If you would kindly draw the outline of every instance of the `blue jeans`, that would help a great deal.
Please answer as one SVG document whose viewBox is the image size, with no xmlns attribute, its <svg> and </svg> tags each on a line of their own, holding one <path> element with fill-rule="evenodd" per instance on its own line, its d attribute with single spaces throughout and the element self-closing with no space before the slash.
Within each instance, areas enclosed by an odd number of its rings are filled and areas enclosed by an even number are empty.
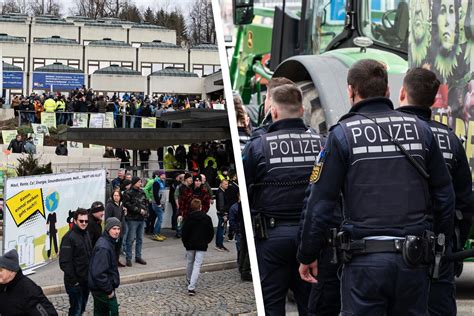
<svg viewBox="0 0 474 316">
<path fill-rule="evenodd" d="M 121 236 L 122 234 L 122 247 L 121 251 L 125 252 L 126 254 L 127 250 L 127 246 L 126 248 L 127 243 L 128 227 L 128 221 L 124 221 L 126 222 L 123 222 Z"/>
<path fill-rule="evenodd" d="M 128 228 L 128 232 L 126 242 L 126 260 L 132 260 L 132 248 L 133 240 L 136 239 L 135 254 L 135 258 L 141 258 L 142 242 L 144 231 L 145 222 L 143 220 L 137 221 L 132 220 L 127 222 Z"/>
<path fill-rule="evenodd" d="M 236 247 L 237 253 L 237 262 L 240 263 L 240 258 L 241 242 L 241 237 L 240 233 L 236 233 L 238 234 L 235 234 Z"/>
<path fill-rule="evenodd" d="M 223 216 L 219 215 L 218 216 L 218 224 L 216 232 L 216 246 L 219 247 L 223 247 L 224 237 L 224 233 L 225 229 L 224 226 L 225 225 Z"/>
<path fill-rule="evenodd" d="M 79 285 L 75 286 L 65 285 L 66 291 L 69 297 L 70 306 L 68 316 L 80 316 L 85 310 L 87 303 L 89 294 L 89 290 L 87 286 Z"/>
<path fill-rule="evenodd" d="M 156 215 L 156 219 L 154 227 L 154 233 L 155 235 L 160 234 L 161 230 L 162 223 L 163 219 L 163 210 L 161 206 L 155 203 L 152 203 L 152 208 Z"/>
</svg>

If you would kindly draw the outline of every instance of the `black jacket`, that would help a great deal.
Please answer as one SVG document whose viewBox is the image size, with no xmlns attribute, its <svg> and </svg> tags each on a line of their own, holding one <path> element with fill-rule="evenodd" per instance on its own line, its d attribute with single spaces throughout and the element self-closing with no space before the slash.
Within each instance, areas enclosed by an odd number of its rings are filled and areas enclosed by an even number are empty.
<svg viewBox="0 0 474 316">
<path fill-rule="evenodd" d="M 105 220 L 106 220 L 110 217 L 114 217 L 120 220 L 122 224 L 122 227 L 124 227 L 125 221 L 125 217 L 122 204 L 121 202 L 118 206 L 112 199 L 109 199 L 106 205 L 105 210 Z M 121 236 L 123 236 L 124 229 L 122 229 L 121 232 Z"/>
<path fill-rule="evenodd" d="M 87 279 L 90 259 L 92 252 L 92 245 L 88 230 L 81 230 L 78 226 L 74 225 L 73 229 L 67 232 L 62 239 L 60 247 L 59 260 L 60 269 L 64 272 L 64 283 L 71 286 L 79 283 L 82 285 L 87 285 Z"/>
<path fill-rule="evenodd" d="M 15 139 L 13 139 L 10 143 L 7 149 L 12 151 L 12 153 L 21 153 L 25 152 L 24 146 L 24 142 L 22 141 L 18 141 Z"/>
<path fill-rule="evenodd" d="M 41 288 L 30 279 L 22 274 L 21 269 L 10 283 L 4 285 L 0 285 L 0 315 L 10 316 L 21 315 L 41 316 L 50 315 L 58 315 L 54 307 L 44 294 Z"/>
<path fill-rule="evenodd" d="M 200 211 L 191 211 L 186 219 L 184 220 L 182 230 L 182 240 L 184 247 L 188 250 L 192 250 L 207 251 L 208 245 L 212 240 L 214 235 L 214 230 L 211 218 L 206 214 Z"/>
<path fill-rule="evenodd" d="M 68 154 L 68 150 L 66 146 L 64 145 L 59 145 L 57 146 L 55 151 L 56 155 L 62 155 L 67 156 Z"/>
<path fill-rule="evenodd" d="M 92 247 L 94 247 L 97 241 L 101 235 L 102 233 L 102 229 L 101 222 L 100 222 L 91 214 L 89 214 L 88 217 L 89 222 L 87 228 L 87 230 L 89 233 L 92 244 Z"/>
<path fill-rule="evenodd" d="M 94 247 L 89 267 L 88 284 L 91 292 L 110 294 L 120 285 L 120 278 L 117 263 L 117 259 L 115 249 L 116 240 L 110 237 L 106 231 L 97 242 L 96 246 Z"/>
<path fill-rule="evenodd" d="M 224 216 L 228 214 L 228 210 L 227 205 L 228 207 L 226 200 L 226 192 L 220 188 L 217 190 L 216 197 L 216 204 L 217 214 L 221 216 Z"/>
<path fill-rule="evenodd" d="M 132 188 L 126 191 L 123 196 L 123 205 L 127 210 L 126 220 L 131 221 L 142 221 L 146 218 L 139 212 L 143 209 L 143 210 L 147 211 L 148 207 L 147 206 L 147 199 L 143 190 L 139 189 Z"/>
</svg>

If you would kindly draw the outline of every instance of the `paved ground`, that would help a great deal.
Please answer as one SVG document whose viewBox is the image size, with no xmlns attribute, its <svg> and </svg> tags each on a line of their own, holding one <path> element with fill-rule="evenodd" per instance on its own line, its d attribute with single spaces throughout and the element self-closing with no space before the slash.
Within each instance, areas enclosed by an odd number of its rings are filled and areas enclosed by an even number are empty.
<svg viewBox="0 0 474 316">
<path fill-rule="evenodd" d="M 159 277 L 168 277 L 182 274 L 177 269 L 184 269 L 186 265 L 185 250 L 180 239 L 174 238 L 174 232 L 170 230 L 166 229 L 162 232 L 169 238 L 163 242 L 152 241 L 149 236 L 145 236 L 143 246 L 142 255 L 148 264 L 144 266 L 137 264 L 133 261 L 133 266 L 119 269 L 120 274 L 122 279 L 127 278 L 130 280 L 133 276 L 142 275 L 152 275 L 158 272 L 163 272 Z M 29 275 L 37 284 L 44 288 L 63 284 L 63 272 L 60 270 L 58 260 L 53 260 L 47 265 L 36 270 L 34 274 Z M 209 246 L 208 251 L 204 260 L 204 265 L 235 262 L 236 258 L 236 253 L 235 242 L 225 242 L 225 245 L 231 252 L 219 252 L 215 250 L 213 241 Z M 122 256 L 120 261 L 125 262 L 125 260 Z"/>
<path fill-rule="evenodd" d="M 190 298 L 187 294 L 186 282 L 184 277 L 176 277 L 122 286 L 117 291 L 117 295 L 120 306 L 120 315 L 153 315 L 186 314 L 225 315 L 256 314 L 256 306 L 253 291 L 253 286 L 251 282 L 241 282 L 237 269 L 232 269 L 201 274 L 196 291 L 196 296 Z M 60 314 L 66 314 L 69 306 L 67 294 L 48 296 Z M 93 307 L 91 295 L 86 311 L 91 312 Z"/>
</svg>

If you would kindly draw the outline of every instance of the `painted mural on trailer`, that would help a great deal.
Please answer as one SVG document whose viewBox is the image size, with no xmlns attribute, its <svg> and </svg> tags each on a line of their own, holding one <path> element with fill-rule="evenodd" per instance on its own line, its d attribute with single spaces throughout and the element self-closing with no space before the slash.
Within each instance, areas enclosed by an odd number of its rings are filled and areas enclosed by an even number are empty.
<svg viewBox="0 0 474 316">
<path fill-rule="evenodd" d="M 435 1 L 423 0 L 413 0 L 409 2 L 410 10 L 409 67 L 425 67 L 435 72 L 441 82 L 440 88 L 433 107 L 435 119 L 447 124 L 463 139 L 467 154 L 472 170 L 474 169 L 474 63 L 474 0 L 439 0 Z"/>
<path fill-rule="evenodd" d="M 19 261 L 22 268 L 26 269 L 41 265 L 51 259 L 57 257 L 61 240 L 64 235 L 71 227 L 73 212 L 79 207 L 88 209 L 94 201 L 105 201 L 105 170 L 86 171 L 60 174 L 51 174 L 28 177 L 22 177 L 8 178 L 5 184 L 4 227 L 3 250 L 17 249 L 19 256 Z"/>
</svg>

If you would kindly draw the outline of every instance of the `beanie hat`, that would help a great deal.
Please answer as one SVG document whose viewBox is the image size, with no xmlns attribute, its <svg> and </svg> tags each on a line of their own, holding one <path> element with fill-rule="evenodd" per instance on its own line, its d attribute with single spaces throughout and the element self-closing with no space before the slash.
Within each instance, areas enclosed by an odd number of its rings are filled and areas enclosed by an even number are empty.
<svg viewBox="0 0 474 316">
<path fill-rule="evenodd" d="M 111 217 L 106 220 L 105 229 L 105 231 L 109 232 L 108 231 L 115 226 L 121 227 L 121 223 L 120 220 L 115 217 Z"/>
<path fill-rule="evenodd" d="M 92 203 L 90 210 L 91 213 L 95 213 L 97 212 L 104 211 L 105 209 L 104 204 L 102 202 L 98 201 Z"/>
<path fill-rule="evenodd" d="M 159 177 L 164 174 L 165 174 L 165 172 L 161 170 L 156 170 L 158 171 L 154 171 L 153 174 L 154 176 L 158 176 Z"/>
<path fill-rule="evenodd" d="M 3 256 L 0 256 L 0 267 L 13 272 L 16 272 L 20 270 L 18 255 L 17 250 L 13 249 L 4 254 Z"/>
<path fill-rule="evenodd" d="M 135 176 L 136 177 L 132 177 L 131 182 L 132 186 L 133 186 L 138 182 L 140 181 L 140 178 Z"/>
<path fill-rule="evenodd" d="M 127 179 L 126 178 L 123 182 L 123 187 L 125 187 L 130 184 L 131 184 L 131 181 Z"/>
<path fill-rule="evenodd" d="M 197 180 L 203 181 L 202 180 L 202 179 L 200 175 L 197 175 L 193 176 L 193 182 Z"/>
</svg>

